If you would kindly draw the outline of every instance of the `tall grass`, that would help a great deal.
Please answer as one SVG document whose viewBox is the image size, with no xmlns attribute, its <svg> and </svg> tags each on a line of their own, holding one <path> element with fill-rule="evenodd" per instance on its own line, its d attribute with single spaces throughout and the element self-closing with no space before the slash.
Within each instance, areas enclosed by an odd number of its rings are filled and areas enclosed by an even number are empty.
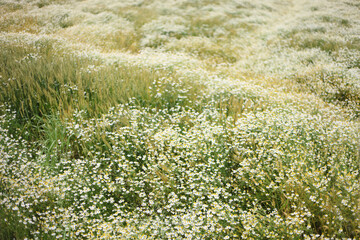
<svg viewBox="0 0 360 240">
<path fill-rule="evenodd" d="M 66 135 L 64 123 L 66 119 L 71 118 L 75 112 L 81 111 L 88 118 L 98 117 L 107 112 L 110 107 L 120 104 L 134 104 L 139 107 L 145 107 L 157 109 L 168 109 L 194 106 L 202 101 L 203 86 L 194 82 L 184 81 L 177 73 L 162 69 L 151 68 L 145 69 L 139 66 L 127 64 L 105 64 L 99 59 L 79 56 L 56 49 L 56 43 L 49 40 L 41 40 L 32 45 L 21 44 L 13 45 L 5 42 L 1 43 L 0 59 L 1 63 L 0 72 L 1 77 L 0 98 L 1 104 L 5 104 L 17 113 L 17 121 L 8 127 L 13 133 L 33 142 L 37 146 L 43 146 L 48 160 L 45 165 L 54 165 L 51 156 L 64 153 L 70 149 L 76 152 L 72 157 L 76 157 L 84 153 L 84 149 L 80 146 L 69 147 L 73 142 L 71 138 Z"/>
<path fill-rule="evenodd" d="M 171 108 L 178 104 L 184 106 L 196 101 L 202 86 L 182 81 L 175 72 L 170 72 L 160 69 L 150 68 L 146 69 L 136 66 L 121 64 L 103 64 L 100 59 L 82 58 L 69 53 L 54 50 L 54 45 L 50 42 L 39 42 L 37 47 L 33 46 L 15 46 L 2 43 L 1 60 L 1 102 L 5 102 L 18 112 L 21 117 L 28 119 L 38 116 L 44 116 L 58 113 L 62 118 L 71 116 L 74 110 L 84 110 L 89 117 L 97 116 L 107 111 L 109 107 L 134 99 L 141 106 Z"/>
</svg>

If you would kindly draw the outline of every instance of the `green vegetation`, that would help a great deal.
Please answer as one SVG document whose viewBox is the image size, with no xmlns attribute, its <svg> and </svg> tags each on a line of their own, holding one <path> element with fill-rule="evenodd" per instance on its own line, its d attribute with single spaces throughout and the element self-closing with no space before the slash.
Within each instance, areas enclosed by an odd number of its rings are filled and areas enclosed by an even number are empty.
<svg viewBox="0 0 360 240">
<path fill-rule="evenodd" d="M 234 1 L 230 0 L 188 1 L 84 1 L 40 0 L 42 1 L 0 2 L 0 239 L 308 239 L 343 238 L 358 239 L 360 235 L 360 46 L 355 34 L 359 29 L 358 4 L 354 1 L 259 1 Z"/>
</svg>

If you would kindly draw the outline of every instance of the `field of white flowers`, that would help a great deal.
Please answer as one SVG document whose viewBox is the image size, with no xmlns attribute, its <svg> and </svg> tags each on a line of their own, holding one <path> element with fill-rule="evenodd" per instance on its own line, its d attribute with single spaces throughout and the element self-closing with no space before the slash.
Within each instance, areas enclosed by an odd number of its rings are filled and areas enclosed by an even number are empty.
<svg viewBox="0 0 360 240">
<path fill-rule="evenodd" d="M 360 1 L 353 0 L 118 0 L 0 0 L 0 240 L 15 239 L 360 239 Z"/>
</svg>

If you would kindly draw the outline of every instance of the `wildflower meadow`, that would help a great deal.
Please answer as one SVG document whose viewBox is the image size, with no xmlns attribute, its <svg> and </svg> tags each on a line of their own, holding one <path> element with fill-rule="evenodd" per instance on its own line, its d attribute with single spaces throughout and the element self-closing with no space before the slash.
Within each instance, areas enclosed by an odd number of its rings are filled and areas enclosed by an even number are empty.
<svg viewBox="0 0 360 240">
<path fill-rule="evenodd" d="M 0 0 L 0 240 L 25 239 L 360 239 L 360 4 L 358 0 L 251 0 Z"/>
</svg>

